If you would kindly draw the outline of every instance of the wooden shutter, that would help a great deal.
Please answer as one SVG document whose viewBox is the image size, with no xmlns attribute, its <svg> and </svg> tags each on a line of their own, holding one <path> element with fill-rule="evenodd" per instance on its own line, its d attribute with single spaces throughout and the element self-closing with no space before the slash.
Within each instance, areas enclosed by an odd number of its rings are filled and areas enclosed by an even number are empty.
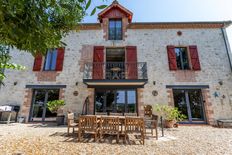
<svg viewBox="0 0 232 155">
<path fill-rule="evenodd" d="M 173 46 L 167 46 L 167 52 L 169 65 L 169 69 L 172 70 L 177 70 L 177 64 L 176 60 L 175 47 Z"/>
<path fill-rule="evenodd" d="M 94 48 L 93 63 L 93 79 L 103 79 L 104 76 L 103 75 L 104 59 L 104 47 L 102 46 L 95 46 Z"/>
<path fill-rule="evenodd" d="M 201 68 L 199 58 L 197 47 L 198 46 L 193 45 L 195 46 L 189 46 L 190 57 L 191 59 L 192 69 L 195 70 L 201 70 Z"/>
<path fill-rule="evenodd" d="M 64 54 L 64 48 L 58 48 L 57 50 L 57 54 L 56 67 L 56 71 L 62 71 L 63 69 Z"/>
<path fill-rule="evenodd" d="M 127 75 L 127 79 L 138 79 L 138 75 L 137 62 L 137 47 L 135 46 L 127 46 L 126 49 L 126 59 Z"/>
<path fill-rule="evenodd" d="M 42 62 L 42 58 L 43 58 L 42 54 L 37 54 L 35 57 L 34 62 L 33 71 L 40 71 L 41 70 Z"/>
</svg>

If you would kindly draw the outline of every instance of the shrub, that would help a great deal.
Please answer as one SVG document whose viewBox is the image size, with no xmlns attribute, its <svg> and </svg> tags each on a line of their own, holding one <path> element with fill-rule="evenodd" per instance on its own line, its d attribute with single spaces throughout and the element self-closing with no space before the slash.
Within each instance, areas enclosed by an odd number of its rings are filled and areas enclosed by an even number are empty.
<svg viewBox="0 0 232 155">
<path fill-rule="evenodd" d="M 48 108 L 52 113 L 56 113 L 59 109 L 65 105 L 65 104 L 64 100 L 55 100 L 47 102 L 47 106 Z"/>
<path fill-rule="evenodd" d="M 173 120 L 178 122 L 183 120 L 184 119 L 188 118 L 178 110 L 178 108 L 170 106 L 164 105 L 157 105 L 154 107 L 155 111 L 157 111 L 161 116 L 165 117 L 163 118 L 169 121 L 172 121 Z"/>
</svg>

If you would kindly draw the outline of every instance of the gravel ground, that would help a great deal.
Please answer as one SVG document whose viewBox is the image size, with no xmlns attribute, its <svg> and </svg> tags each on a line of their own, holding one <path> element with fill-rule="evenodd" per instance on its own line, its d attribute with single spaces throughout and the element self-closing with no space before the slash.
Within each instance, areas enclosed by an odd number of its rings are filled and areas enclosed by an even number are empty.
<svg viewBox="0 0 232 155">
<path fill-rule="evenodd" d="M 160 154 L 164 155 L 165 154 L 210 154 L 214 155 L 225 154 L 232 154 L 232 129 L 221 129 L 208 126 L 180 126 L 179 128 L 169 129 L 165 129 L 165 137 L 160 137 L 161 133 L 159 130 L 159 138 L 158 142 L 153 136 L 148 136 L 143 147 L 137 139 L 135 135 L 130 135 L 130 142 L 123 143 L 123 137 L 120 137 L 120 141 L 117 145 L 114 137 L 109 136 L 104 138 L 104 141 L 100 142 L 94 142 L 91 135 L 87 135 L 82 142 L 77 142 L 76 137 L 66 135 L 67 129 L 66 127 L 47 126 L 42 126 L 38 124 L 12 124 L 8 125 L 4 124 L 0 124 L 0 155 L 10 154 L 43 155 L 54 155 L 58 154 L 62 155 L 77 154 L 81 154 L 85 155 L 96 154 L 116 155 L 123 154 L 127 155 Z"/>
</svg>

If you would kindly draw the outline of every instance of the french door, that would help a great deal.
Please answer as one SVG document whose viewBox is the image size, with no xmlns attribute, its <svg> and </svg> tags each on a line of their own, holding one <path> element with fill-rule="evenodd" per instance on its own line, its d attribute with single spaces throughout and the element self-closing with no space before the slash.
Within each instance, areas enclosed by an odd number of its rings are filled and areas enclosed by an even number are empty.
<svg viewBox="0 0 232 155">
<path fill-rule="evenodd" d="M 57 100 L 59 99 L 59 89 L 50 90 L 46 89 L 38 89 L 33 91 L 33 97 L 32 104 L 31 108 L 30 121 L 38 121 L 42 122 L 47 121 L 55 121 L 57 114 L 58 113 L 52 113 L 47 107 L 47 103 L 48 101 Z"/>
<path fill-rule="evenodd" d="M 136 90 L 118 90 L 114 89 L 108 90 L 100 89 L 96 89 L 95 92 L 95 112 L 113 112 L 122 113 L 127 112 L 134 113 L 138 112 L 136 110 L 137 103 L 136 94 Z"/>
<path fill-rule="evenodd" d="M 203 103 L 202 97 L 202 93 L 200 89 L 190 89 L 184 90 L 174 89 L 173 92 L 175 108 L 176 106 L 181 113 L 188 117 L 187 118 L 185 121 L 192 123 L 197 122 L 205 122 L 204 106 Z"/>
</svg>

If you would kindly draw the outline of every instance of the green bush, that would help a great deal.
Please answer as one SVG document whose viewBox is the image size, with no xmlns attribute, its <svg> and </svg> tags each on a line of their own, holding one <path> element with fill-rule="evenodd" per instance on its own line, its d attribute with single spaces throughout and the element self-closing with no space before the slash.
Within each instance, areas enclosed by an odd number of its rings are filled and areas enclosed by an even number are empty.
<svg viewBox="0 0 232 155">
<path fill-rule="evenodd" d="M 47 106 L 48 108 L 52 113 L 56 113 L 59 109 L 65 105 L 65 104 L 64 100 L 55 100 L 47 102 Z"/>
<path fill-rule="evenodd" d="M 173 121 L 173 120 L 178 122 L 183 120 L 184 119 L 188 118 L 178 110 L 178 108 L 170 106 L 164 105 L 156 105 L 154 108 L 156 112 L 157 112 L 167 120 L 169 121 Z"/>
</svg>

